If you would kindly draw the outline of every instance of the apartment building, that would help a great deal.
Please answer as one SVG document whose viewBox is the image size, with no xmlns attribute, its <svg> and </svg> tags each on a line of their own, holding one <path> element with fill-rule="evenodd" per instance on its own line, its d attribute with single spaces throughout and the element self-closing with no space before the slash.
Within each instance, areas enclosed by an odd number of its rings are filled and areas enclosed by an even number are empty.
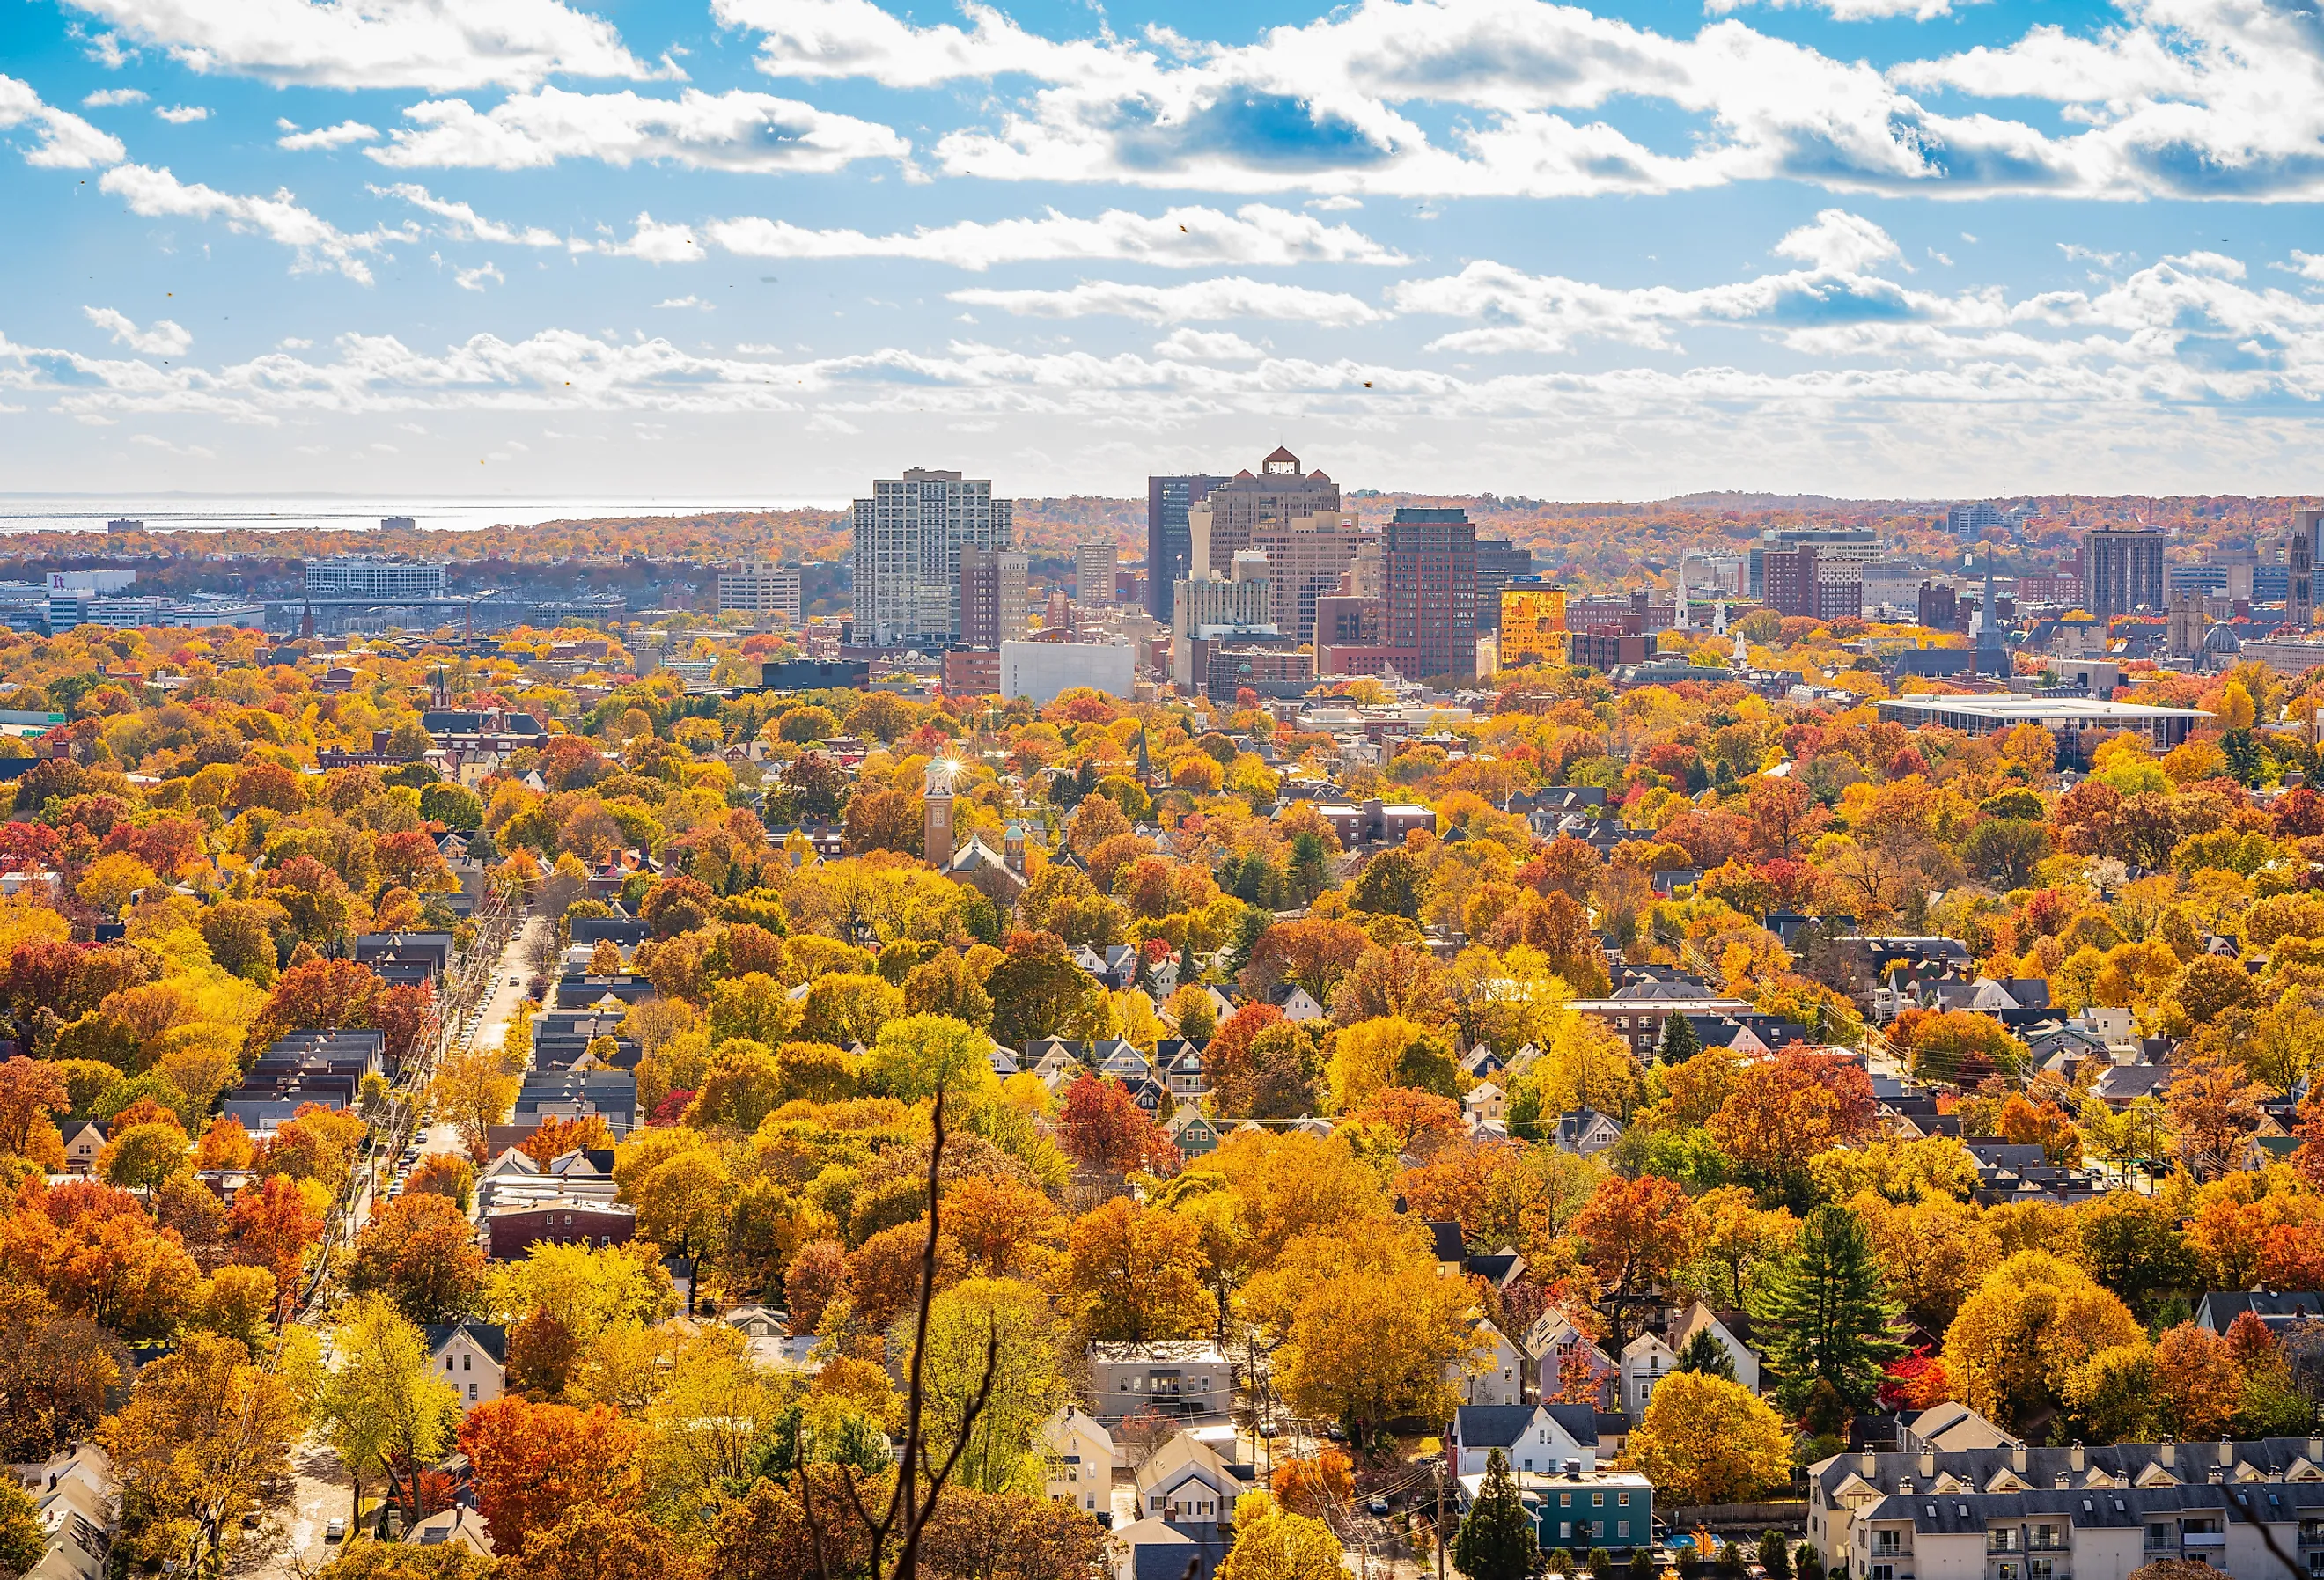
<svg viewBox="0 0 2324 1580">
<path fill-rule="evenodd" d="M 732 566 L 722 566 L 717 572 L 718 607 L 721 613 L 741 612 L 758 616 L 776 615 L 795 625 L 801 619 L 802 585 L 800 570 L 795 567 L 787 568 L 773 560 L 745 560 Z"/>
<path fill-rule="evenodd" d="M 1091 608 L 1111 607 L 1115 604 L 1116 579 L 1119 564 L 1119 547 L 1111 541 L 1084 541 L 1074 546 L 1075 582 L 1074 600 Z"/>
<path fill-rule="evenodd" d="M 967 647 L 996 650 L 1001 642 L 1020 640 L 1026 633 L 1028 618 L 1028 557 L 1021 550 L 969 546 L 960 550 L 959 641 Z"/>
<path fill-rule="evenodd" d="M 966 549 L 1007 549 L 1013 545 L 1013 501 L 993 496 L 991 480 L 968 478 L 959 472 L 914 468 L 899 478 L 875 480 L 872 496 L 853 502 L 854 621 L 857 639 L 940 648 L 961 636 L 960 581 L 962 551 Z"/>
<path fill-rule="evenodd" d="M 1474 677 L 1477 655 L 1477 554 L 1474 529 L 1462 509 L 1399 508 L 1386 531 L 1388 638 L 1393 646 L 1413 650 L 1417 655 L 1417 678 L 1449 676 L 1464 682 Z"/>
<path fill-rule="evenodd" d="M 358 557 L 337 557 L 308 561 L 304 568 L 304 591 L 310 599 L 439 599 L 445 596 L 445 570 L 442 565 L 375 559 Z"/>
<path fill-rule="evenodd" d="M 2238 1580 L 2282 1580 L 2282 1576 L 2324 1574 L 2324 1438 L 2273 1438 L 2252 1442 L 2127 1444 L 2041 1447 L 2014 1442 L 1983 1449 L 1839 1455 L 1810 1467 L 1809 1535 L 1832 1575 L 1853 1580 L 2122 1580 L 2147 1563 L 2164 1558 L 2200 1561 Z"/>
<path fill-rule="evenodd" d="M 1251 547 L 1254 535 L 1265 526 L 1286 525 L 1299 519 L 1337 515 L 1342 504 L 1339 485 L 1322 472 L 1304 472 L 1299 457 L 1280 446 L 1263 460 L 1259 473 L 1244 471 L 1210 489 L 1204 500 L 1188 511 L 1189 559 L 1185 577 L 1198 580 L 1231 564 L 1236 552 Z M 1160 574 L 1157 565 L 1149 559 L 1149 574 Z"/>
<path fill-rule="evenodd" d="M 2099 528 L 2083 535 L 2084 607 L 2100 622 L 2145 607 L 2161 612 L 2165 606 L 2163 568 L 2163 535 L 2158 532 L 2122 528 Z"/>
</svg>

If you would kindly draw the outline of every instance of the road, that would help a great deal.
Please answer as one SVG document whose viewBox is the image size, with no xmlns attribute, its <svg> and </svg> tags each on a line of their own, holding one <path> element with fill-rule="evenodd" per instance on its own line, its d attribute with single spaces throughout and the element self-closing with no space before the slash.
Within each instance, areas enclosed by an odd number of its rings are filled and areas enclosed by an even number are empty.
<svg viewBox="0 0 2324 1580">
<path fill-rule="evenodd" d="M 294 1486 L 286 1506 L 271 1511 L 265 1524 L 246 1542 L 234 1573 L 258 1580 L 302 1580 L 335 1557 L 339 1547 L 325 1540 L 327 1520 L 350 1518 L 353 1495 L 346 1472 L 332 1450 L 309 1438 L 293 1446 Z M 515 1012 L 523 1002 L 521 984 L 529 945 L 549 924 L 532 917 L 500 956 L 493 988 L 471 1028 L 462 1028 L 472 1046 L 496 1049 L 503 1045 Z M 422 1125 L 415 1135 L 423 1153 L 463 1151 L 456 1128 L 436 1121 Z M 366 1516 L 374 1513 L 383 1485 L 366 1487 Z M 359 1216 L 368 1204 L 357 1204 Z"/>
</svg>

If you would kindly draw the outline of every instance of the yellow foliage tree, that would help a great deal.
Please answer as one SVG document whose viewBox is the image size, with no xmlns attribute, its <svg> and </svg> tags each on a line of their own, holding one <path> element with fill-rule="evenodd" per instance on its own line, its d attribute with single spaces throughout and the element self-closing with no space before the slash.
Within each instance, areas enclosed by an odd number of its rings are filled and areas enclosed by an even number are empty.
<svg viewBox="0 0 2324 1580">
<path fill-rule="evenodd" d="M 1218 1570 L 1218 1580 L 1338 1580 L 1343 1574 L 1341 1542 L 1322 1520 L 1288 1511 L 1277 1505 L 1266 1492 L 1244 1492 L 1236 1501 L 1233 1520 L 1236 1534 L 1233 1547 Z"/>
<path fill-rule="evenodd" d="M 2001 1261 L 1969 1295 L 1947 1329 L 1943 1359 L 1961 1401 L 1992 1419 L 2009 1425 L 2045 1403 L 2063 1402 L 2074 1370 L 2100 1350 L 2133 1343 L 2144 1331 L 2124 1302 L 2074 1265 L 2043 1251 L 2025 1250 Z"/>
<path fill-rule="evenodd" d="M 1671 1374 L 1655 1386 L 1637 1430 L 1629 1438 L 1625 1456 L 1673 1505 L 1746 1502 L 1786 1478 L 1792 1452 L 1791 1434 L 1772 1408 L 1738 1383 L 1714 1375 L 1683 1372 Z"/>
</svg>

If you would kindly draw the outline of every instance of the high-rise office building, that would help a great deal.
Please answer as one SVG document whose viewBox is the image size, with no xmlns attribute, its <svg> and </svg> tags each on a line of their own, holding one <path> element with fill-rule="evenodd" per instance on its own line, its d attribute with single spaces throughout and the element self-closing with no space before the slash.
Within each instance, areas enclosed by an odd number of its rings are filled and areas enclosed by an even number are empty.
<svg viewBox="0 0 2324 1580">
<path fill-rule="evenodd" d="M 305 567 L 305 591 L 307 597 L 337 600 L 439 599 L 444 596 L 445 569 L 442 565 L 373 559 L 356 557 L 339 557 L 307 561 Z"/>
<path fill-rule="evenodd" d="M 2084 605 L 2089 614 L 2102 621 L 2144 607 L 2161 612 L 2166 608 L 2163 573 L 2163 538 L 2161 533 L 2137 529 L 2099 528 L 2084 533 L 2082 544 Z"/>
<path fill-rule="evenodd" d="M 1361 558 L 1376 562 L 1379 549 L 1379 533 L 1360 529 L 1351 518 L 1336 514 L 1320 518 L 1303 518 L 1282 525 L 1263 527 L 1254 532 L 1249 547 L 1266 555 L 1273 594 L 1273 624 L 1305 642 L 1314 636 L 1318 600 L 1331 595 Z"/>
<path fill-rule="evenodd" d="M 1878 560 L 1882 554 L 1877 533 L 1869 528 L 1791 528 L 1768 530 L 1747 553 L 1743 590 L 1750 596 L 1768 598 L 1763 566 L 1767 554 L 1807 545 L 1815 548 L 1817 563 L 1826 582 L 1835 586 L 1852 580 L 1860 587 L 1863 578 L 1862 567 Z M 1849 614 L 1861 613 L 1859 607 L 1847 611 Z"/>
<path fill-rule="evenodd" d="M 1267 526 L 1286 525 L 1299 519 L 1333 516 L 1342 509 L 1339 485 L 1323 472 L 1305 473 L 1298 457 L 1280 447 L 1263 460 L 1260 473 L 1243 472 L 1212 488 L 1204 501 L 1189 510 L 1190 561 L 1186 576 L 1196 579 L 1231 565 L 1236 553 L 1250 546 L 1255 533 Z"/>
<path fill-rule="evenodd" d="M 960 635 L 960 559 L 963 549 L 1012 547 L 1012 501 L 993 497 L 991 481 L 965 478 L 961 472 L 913 469 L 899 478 L 876 480 L 872 497 L 853 502 L 854 640 L 879 644 L 900 642 L 929 647 L 945 646 Z"/>
<path fill-rule="evenodd" d="M 960 551 L 960 642 L 966 647 L 996 650 L 1001 642 L 1020 640 L 1025 634 L 1028 622 L 1028 556 L 1021 550 L 969 546 Z"/>
<path fill-rule="evenodd" d="M 1515 545 L 1511 540 L 1477 540 L 1477 606 L 1480 631 L 1498 631 L 1501 614 L 1501 591 L 1512 582 L 1533 575 L 1532 552 Z"/>
<path fill-rule="evenodd" d="M 1119 559 L 1119 547 L 1111 541 L 1090 541 L 1077 544 L 1074 552 L 1076 580 L 1074 599 L 1087 607 L 1111 607 L 1115 600 L 1115 587 Z"/>
<path fill-rule="evenodd" d="M 742 612 L 759 615 L 779 615 L 795 625 L 801 619 L 802 576 L 798 567 L 786 568 L 772 560 L 745 560 L 733 566 L 721 566 L 716 576 L 719 612 Z"/>
<path fill-rule="evenodd" d="M 1476 549 L 1473 527 L 1462 509 L 1416 509 L 1400 508 L 1386 529 L 1385 557 L 1388 588 L 1388 638 L 1392 646 L 1411 650 L 1416 654 L 1417 679 L 1448 676 L 1462 680 L 1473 679 L 1476 661 L 1477 605 Z"/>
<path fill-rule="evenodd" d="M 1191 560 L 1190 511 L 1206 499 L 1212 489 L 1227 479 L 1207 474 L 1148 477 L 1147 571 L 1147 610 L 1156 620 L 1167 623 L 1172 618 L 1172 599 L 1176 584 L 1188 577 Z"/>
</svg>

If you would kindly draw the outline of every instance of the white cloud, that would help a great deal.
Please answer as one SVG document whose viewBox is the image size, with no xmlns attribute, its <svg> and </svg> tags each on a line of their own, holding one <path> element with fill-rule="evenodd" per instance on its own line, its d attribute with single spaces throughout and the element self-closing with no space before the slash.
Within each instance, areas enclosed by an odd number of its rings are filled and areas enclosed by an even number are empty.
<svg viewBox="0 0 2324 1580">
<path fill-rule="evenodd" d="M 42 168 L 84 169 L 117 163 L 127 156 L 121 140 L 101 131 L 79 116 L 45 104 L 27 83 L 0 73 L 0 131 L 28 125 L 37 128 L 40 143 L 23 155 L 27 164 Z"/>
<path fill-rule="evenodd" d="M 1006 263 L 1035 261 L 1123 261 L 1169 267 L 1280 266 L 1304 263 L 1404 263 L 1405 256 L 1342 224 L 1335 225 L 1267 205 L 1251 204 L 1231 215 L 1208 208 L 1179 208 L 1152 217 L 1115 209 L 1084 220 L 1050 210 L 1044 217 L 975 222 L 875 236 L 854 230 L 815 230 L 758 217 L 713 222 L 703 227 L 711 240 L 728 251 L 751 256 L 813 258 L 897 257 L 945 263 L 976 272 Z"/>
<path fill-rule="evenodd" d="M 438 229 L 456 242 L 492 242 L 499 246 L 565 246 L 565 239 L 554 230 L 543 230 L 537 225 L 519 228 L 485 218 L 466 204 L 438 196 L 414 181 L 397 181 L 394 186 L 366 186 L 374 198 L 397 198 L 448 223 Z"/>
<path fill-rule="evenodd" d="M 2292 271 L 2307 279 L 2324 281 L 2324 257 L 2295 249 L 2290 253 L 2292 263 Z M 2280 269 L 2285 265 L 2277 265 Z"/>
<path fill-rule="evenodd" d="M 666 299 L 654 304 L 656 310 L 673 309 L 690 309 L 707 312 L 715 310 L 714 304 L 692 294 L 682 297 Z"/>
<path fill-rule="evenodd" d="M 712 11 L 721 23 L 761 33 L 759 65 L 770 74 L 807 79 L 870 76 L 890 87 L 926 87 L 954 79 L 1020 74 L 1048 81 L 1119 77 L 1153 58 L 1112 40 L 1057 42 L 1028 32 L 991 6 L 972 3 L 962 6 L 974 25 L 967 30 L 946 24 L 919 29 L 898 19 L 870 0 L 713 0 Z"/>
<path fill-rule="evenodd" d="M 110 69 L 119 70 L 135 58 L 135 51 L 123 44 L 117 34 L 107 32 L 87 39 L 83 49 L 86 56 Z"/>
<path fill-rule="evenodd" d="M 377 196 L 395 196 L 449 223 L 439 228 L 449 239 L 540 247 L 566 246 L 566 239 L 549 230 L 532 226 L 518 228 L 480 217 L 467 202 L 438 199 L 425 188 L 416 183 L 397 183 L 386 188 L 370 186 L 366 189 Z"/>
<path fill-rule="evenodd" d="M 331 0 L 72 0 L 141 41 L 161 48 L 196 72 L 251 75 L 273 82 L 340 88 L 415 88 L 442 92 L 488 87 L 530 88 L 551 75 L 641 79 L 653 74 L 630 53 L 611 23 L 553 0 L 367 0 L 361 5 Z"/>
<path fill-rule="evenodd" d="M 805 427 L 805 432 L 848 436 L 860 434 L 862 430 L 860 427 L 833 413 L 822 412 L 811 418 Z"/>
<path fill-rule="evenodd" d="M 484 291 L 487 281 L 496 284 L 505 283 L 504 277 L 494 263 L 488 262 L 474 268 L 455 270 L 455 282 L 461 289 L 475 291 Z"/>
<path fill-rule="evenodd" d="M 1775 254 L 1802 260 L 1819 269 L 1837 273 L 1862 273 L 1882 263 L 1902 258 L 1896 243 L 1877 225 L 1839 208 L 1820 211 L 1813 223 L 1787 233 L 1772 249 Z"/>
<path fill-rule="evenodd" d="M 1257 361 L 1268 356 L 1266 349 L 1231 331 L 1205 331 L 1182 327 L 1153 346 L 1157 355 L 1166 359 L 1212 362 Z"/>
<path fill-rule="evenodd" d="M 1760 32 L 1733 17 L 1678 37 L 1556 0 L 1357 0 L 1305 25 L 1271 28 L 1247 44 L 1191 41 L 1157 28 L 1135 44 L 1110 34 L 1057 41 L 1030 33 L 986 5 L 965 5 L 968 25 L 913 26 L 871 0 L 715 0 L 720 19 L 760 33 L 761 68 L 787 77 L 863 77 L 897 88 L 965 78 L 994 81 L 990 111 L 937 140 L 935 155 L 947 172 L 999 180 L 1125 183 L 1157 188 L 1424 198 L 1663 193 L 1752 181 L 1793 180 L 1838 192 L 2324 199 L 2324 82 L 2312 22 L 2300 7 L 2241 0 L 2120 0 L 2121 23 L 2080 35 L 2042 25 L 2010 43 L 1881 69 Z M 1628 102 L 1666 108 L 1691 124 L 1684 137 L 1643 142 L 1601 118 L 1607 106 Z M 2061 114 L 2034 120 L 1938 108 L 1928 93 L 2043 99 Z M 1944 15 L 1955 0 L 1804 0 L 1840 16 Z M 1414 105 L 1461 106 L 1469 114 L 1409 115 Z"/>
<path fill-rule="evenodd" d="M 650 214 L 641 212 L 638 217 L 629 242 L 599 244 L 596 250 L 610 254 L 638 257 L 655 263 L 699 262 L 707 254 L 688 226 L 682 225 L 666 225 L 654 221 Z"/>
<path fill-rule="evenodd" d="M 1364 206 L 1361 199 L 1344 194 L 1337 194 L 1330 197 L 1309 199 L 1305 206 L 1320 211 L 1341 211 L 1360 209 Z"/>
<path fill-rule="evenodd" d="M 154 113 L 160 118 L 172 125 L 186 125 L 208 119 L 211 112 L 206 106 L 157 106 Z"/>
<path fill-rule="evenodd" d="M 164 319 L 155 320 L 142 332 L 131 319 L 116 310 L 84 307 L 83 311 L 92 324 L 107 331 L 115 342 L 143 354 L 169 357 L 181 356 L 192 343 L 192 335 L 175 321 Z"/>
<path fill-rule="evenodd" d="M 183 184 L 167 169 L 124 163 L 106 171 L 99 183 L 103 190 L 123 198 L 132 212 L 146 217 L 177 217 L 222 220 L 236 233 L 262 235 L 295 251 L 294 271 L 330 268 L 360 283 L 370 284 L 373 277 L 360 254 L 374 251 L 392 236 L 383 232 L 349 236 L 297 204 L 286 189 L 266 198 L 225 193 L 199 183 Z"/>
<path fill-rule="evenodd" d="M 1344 327 L 1378 322 L 1387 316 L 1352 295 L 1232 276 L 1166 286 L 1111 282 L 1085 282 L 1070 289 L 1054 291 L 968 289 L 949 292 L 949 300 L 992 308 L 1020 316 L 1076 318 L 1097 315 L 1123 316 L 1159 324 L 1249 318 L 1310 322 L 1323 326 Z"/>
<path fill-rule="evenodd" d="M 82 102 L 84 108 L 98 108 L 135 104 L 144 101 L 148 96 L 142 90 L 132 88 L 116 88 L 94 91 L 85 97 Z"/>
<path fill-rule="evenodd" d="M 368 151 L 370 157 L 392 167 L 542 168 L 567 159 L 595 159 L 623 167 L 641 162 L 666 162 L 702 168 L 761 172 L 831 172 L 864 159 L 908 160 L 911 144 L 888 127 L 791 100 L 736 89 L 717 96 L 689 88 L 675 100 L 642 97 L 633 92 L 583 94 L 546 87 L 537 93 L 510 97 L 485 114 L 462 99 L 429 100 L 404 110 L 409 125 L 392 130 L 390 144 Z"/>
<path fill-rule="evenodd" d="M 325 150 L 336 149 L 354 143 L 376 140 L 382 135 L 374 127 L 350 118 L 332 126 L 301 131 L 295 123 L 283 119 L 277 123 L 286 134 L 277 139 L 277 146 L 291 151 Z"/>
<path fill-rule="evenodd" d="M 1952 0 L 1763 0 L 1771 9 L 1808 8 L 1824 10 L 1835 20 L 1843 22 L 1876 20 L 1905 16 L 1923 22 L 1952 14 Z M 1755 0 L 1704 0 L 1704 10 L 1714 14 L 1728 14 L 1742 9 Z M 1979 0 L 1964 0 L 1965 5 Z"/>
<path fill-rule="evenodd" d="M 2107 269 L 2113 269 L 2120 262 L 2122 254 L 2097 251 L 2076 244 L 2059 243 L 2060 249 L 2067 261 L 2089 261 Z"/>
<path fill-rule="evenodd" d="M 180 445 L 151 434 L 139 433 L 130 436 L 131 442 L 166 452 L 185 458 L 217 459 L 216 451 L 206 447 Z"/>
</svg>

